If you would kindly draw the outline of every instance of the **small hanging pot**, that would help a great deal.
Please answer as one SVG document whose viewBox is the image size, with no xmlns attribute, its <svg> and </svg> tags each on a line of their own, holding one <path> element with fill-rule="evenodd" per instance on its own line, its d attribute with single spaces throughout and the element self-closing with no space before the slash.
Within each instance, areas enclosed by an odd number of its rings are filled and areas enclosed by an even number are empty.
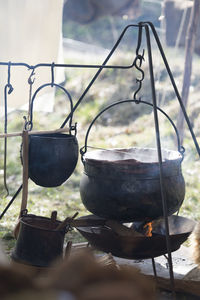
<svg viewBox="0 0 200 300">
<path fill-rule="evenodd" d="M 69 123 L 69 134 L 59 133 L 47 134 L 33 134 L 29 135 L 29 176 L 37 185 L 45 187 L 54 187 L 59 186 L 63 183 L 70 177 L 74 170 L 76 166 L 78 159 L 78 142 L 76 136 L 76 123 L 74 127 L 72 124 L 73 110 L 73 103 L 70 95 L 67 90 L 63 87 L 54 83 L 49 83 L 43 85 L 37 89 L 33 96 L 31 103 L 30 116 L 30 121 L 28 124 L 32 130 L 33 124 L 33 103 L 36 96 L 39 91 L 43 88 L 49 86 L 55 86 L 62 89 L 67 96 L 70 102 L 71 109 Z M 71 134 L 75 130 L 75 135 Z"/>
<path fill-rule="evenodd" d="M 99 113 L 93 120 L 88 129 L 85 139 L 85 146 L 80 150 L 84 167 L 84 173 L 81 180 L 80 187 L 80 193 L 82 201 L 86 208 L 95 215 L 108 219 L 113 219 L 124 222 L 144 220 L 148 221 L 163 216 L 163 212 L 160 177 L 160 170 L 158 158 L 157 149 L 147 148 L 109 149 L 96 150 L 87 152 L 87 143 L 90 130 L 94 123 L 100 115 L 108 109 L 118 104 L 133 102 L 138 103 L 136 100 L 124 100 L 112 104 Z M 164 111 L 157 107 L 157 109 L 167 117 L 174 129 L 177 136 L 178 146 L 178 151 L 162 149 L 162 156 L 163 182 L 167 204 L 167 212 L 170 216 L 179 209 L 184 199 L 185 193 L 185 185 L 181 170 L 181 165 L 184 150 L 180 145 L 179 135 L 173 122 Z M 152 104 L 144 101 L 138 102 L 152 106 Z"/>
</svg>

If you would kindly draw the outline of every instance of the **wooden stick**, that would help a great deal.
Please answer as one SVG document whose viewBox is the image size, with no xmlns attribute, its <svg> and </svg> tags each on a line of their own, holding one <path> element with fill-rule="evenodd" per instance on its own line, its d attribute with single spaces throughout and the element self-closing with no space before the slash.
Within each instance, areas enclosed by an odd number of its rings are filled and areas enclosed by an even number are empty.
<svg viewBox="0 0 200 300">
<path fill-rule="evenodd" d="M 65 128 L 67 127 L 63 128 L 60 128 L 56 130 L 44 131 L 28 131 L 28 135 L 29 135 L 38 134 L 36 135 L 45 134 L 49 134 L 60 133 L 69 131 L 69 128 Z M 13 133 L 8 133 L 0 134 L 0 138 L 11 137 L 23 136 L 22 135 L 24 134 L 21 132 L 15 132 Z"/>
<path fill-rule="evenodd" d="M 72 241 L 68 241 L 65 249 L 65 259 L 69 258 L 70 254 L 71 254 L 72 246 Z"/>
<path fill-rule="evenodd" d="M 109 220 L 107 221 L 106 221 L 105 225 L 106 225 L 111 228 L 114 232 L 121 236 L 128 236 L 132 237 L 134 236 L 143 237 L 145 236 L 140 233 L 136 231 L 132 228 L 129 228 L 118 222 L 114 220 Z"/>
<path fill-rule="evenodd" d="M 29 178 L 28 171 L 28 158 L 29 146 L 28 131 L 26 131 L 24 130 L 22 134 L 23 144 L 23 183 L 22 198 L 20 214 L 21 216 L 21 211 L 25 209 L 26 209 L 27 205 L 28 189 L 28 176 Z"/>
<path fill-rule="evenodd" d="M 76 212 L 72 217 L 68 217 L 62 222 L 57 226 L 56 231 L 62 230 L 62 229 L 68 225 L 70 225 L 73 219 L 76 218 L 77 214 L 78 216 L 78 212 Z"/>
<path fill-rule="evenodd" d="M 122 236 L 132 236 L 130 237 L 137 236 L 144 237 L 144 235 L 136 231 L 132 228 L 129 228 L 118 222 L 113 220 L 107 220 L 99 218 L 100 219 L 94 218 L 79 218 L 81 219 L 72 220 L 70 224 L 71 227 L 89 227 L 102 226 L 106 225 L 112 229 L 113 231 Z"/>
<path fill-rule="evenodd" d="M 23 151 L 23 176 L 22 195 L 21 207 L 19 217 L 20 219 L 22 210 L 26 209 L 27 205 L 28 189 L 28 176 L 29 178 L 28 171 L 28 156 L 29 144 L 28 131 L 25 131 L 25 129 L 22 133 Z M 14 237 L 17 239 L 19 232 L 20 224 L 19 219 L 14 229 Z"/>
<path fill-rule="evenodd" d="M 105 225 L 105 221 L 107 220 L 103 219 L 91 219 L 87 218 L 89 219 L 84 218 L 86 219 L 79 218 L 81 219 L 73 219 L 70 224 L 70 226 L 75 227 L 86 227 L 95 226 L 93 227 L 97 226 L 101 226 Z"/>
<path fill-rule="evenodd" d="M 52 211 L 51 216 L 51 220 L 52 222 L 56 222 L 57 215 L 57 211 Z"/>
<path fill-rule="evenodd" d="M 180 279 L 175 279 L 174 282 L 174 287 L 176 292 L 186 293 L 192 295 L 199 296 L 200 298 L 200 281 L 196 281 Z M 171 287 L 170 280 L 169 278 L 159 277 L 156 278 L 152 275 L 143 275 L 146 277 L 155 280 L 157 286 L 162 289 L 171 291 Z"/>
</svg>

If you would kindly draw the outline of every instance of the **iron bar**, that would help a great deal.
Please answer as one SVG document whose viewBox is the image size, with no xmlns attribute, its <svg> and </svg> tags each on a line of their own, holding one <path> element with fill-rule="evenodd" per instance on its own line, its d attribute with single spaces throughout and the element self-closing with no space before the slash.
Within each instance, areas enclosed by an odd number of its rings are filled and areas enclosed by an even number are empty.
<svg viewBox="0 0 200 300">
<path fill-rule="evenodd" d="M 157 274 L 155 260 L 153 256 L 151 259 L 152 260 L 152 264 L 154 276 L 157 282 Z"/>
<path fill-rule="evenodd" d="M 136 27 L 133 25 L 127 25 L 123 31 L 115 44 L 99 69 L 92 79 L 83 93 L 75 105 L 73 111 L 74 112 L 80 104 L 87 93 L 95 81 L 96 80 L 103 69 L 104 67 L 105 69 L 106 65 L 110 58 L 113 54 L 120 43 L 122 39 L 128 28 L 132 27 Z M 139 31 L 138 38 L 138 43 L 137 48 L 139 52 L 139 49 L 141 41 L 141 31 Z M 69 119 L 72 112 L 71 113 L 66 119 L 61 126 L 61 128 L 63 128 Z M 135 64 L 136 58 L 135 58 L 131 66 L 131 69 Z M 140 26 L 142 25 L 137 25 L 137 27 Z"/>
<path fill-rule="evenodd" d="M 5 137 L 4 140 L 4 174 L 4 187 L 6 191 L 6 193 L 5 197 L 7 197 L 9 194 L 9 190 L 7 184 L 7 137 Z M 4 88 L 4 133 L 7 134 L 7 94 L 8 84 L 6 84 L 6 86 Z"/>
<path fill-rule="evenodd" d="M 184 117 L 189 129 L 191 135 L 197 151 L 197 152 L 200 157 L 200 148 L 195 135 L 191 124 L 185 108 L 180 95 L 174 79 L 170 68 L 164 52 L 160 41 L 156 31 L 153 24 L 150 22 L 146 22 L 142 24 L 144 25 L 145 23 L 149 25 L 151 29 L 157 44 L 159 50 L 166 68 L 172 84 L 174 89 L 174 91 L 178 100 L 183 113 Z"/>
<path fill-rule="evenodd" d="M 163 212 L 165 223 L 165 230 L 167 251 L 168 255 L 170 280 L 172 293 L 175 300 L 174 280 L 173 265 L 172 260 L 171 249 L 171 245 L 169 236 L 169 232 L 168 211 L 165 192 L 164 187 L 163 173 L 162 158 L 161 143 L 160 139 L 159 124 L 157 110 L 156 96 L 155 85 L 153 68 L 153 64 L 151 46 L 150 36 L 149 29 L 148 25 L 145 25 L 146 38 L 148 55 L 149 68 L 151 87 L 153 105 L 154 121 L 155 126 L 156 140 L 158 155 L 159 164 L 160 172 L 160 179 L 161 195 L 163 208 Z"/>
<path fill-rule="evenodd" d="M 21 184 L 17 191 L 16 191 L 14 195 L 3 211 L 0 216 L 0 219 L 2 219 L 2 218 L 9 208 L 14 201 L 15 199 L 18 195 L 22 189 L 22 184 Z"/>
<path fill-rule="evenodd" d="M 131 68 L 133 67 L 133 63 L 130 65 L 125 66 L 123 65 L 116 65 L 118 66 L 112 65 L 106 65 L 107 62 L 117 47 L 118 46 L 127 30 L 131 27 L 141 27 L 141 25 L 133 24 L 129 24 L 131 25 L 127 25 L 122 32 L 117 41 L 111 50 L 106 59 L 102 65 L 96 64 L 84 64 L 86 65 L 80 64 L 54 64 L 54 67 L 64 67 L 64 68 L 68 67 L 75 68 L 102 68 L 100 69 L 107 68 L 113 68 L 126 69 Z M 52 63 L 41 63 L 34 65 L 29 65 L 28 63 L 20 62 L 0 62 L 0 66 L 8 66 L 10 63 L 10 66 L 23 66 L 28 68 L 29 69 L 35 69 L 41 67 L 52 67 Z"/>
<path fill-rule="evenodd" d="M 104 65 L 106 66 L 100 64 L 96 64 L 92 65 L 88 64 L 82 65 L 84 64 L 54 64 L 54 67 L 72 68 L 96 68 L 115 69 L 113 68 L 120 69 L 128 69 L 133 67 L 133 63 L 131 64 L 126 66 L 120 65 Z M 51 67 L 52 65 L 52 63 L 40 63 L 36 65 L 30 65 L 26 63 L 11 63 L 12 66 L 21 66 L 26 67 L 29 69 L 36 69 L 40 67 Z M 0 65 L 5 66 L 9 65 L 8 64 L 8 62 L 0 62 Z"/>
<path fill-rule="evenodd" d="M 8 74 L 7 83 L 4 88 L 4 134 L 7 134 L 7 122 L 8 124 L 7 115 L 7 95 L 12 93 L 13 89 L 12 85 L 11 85 L 10 81 L 11 73 L 10 75 L 11 62 L 9 62 L 8 65 Z M 5 135 L 4 142 L 4 187 L 6 191 L 6 193 L 5 197 L 7 197 L 9 195 L 9 191 L 7 183 L 7 138 Z"/>
</svg>

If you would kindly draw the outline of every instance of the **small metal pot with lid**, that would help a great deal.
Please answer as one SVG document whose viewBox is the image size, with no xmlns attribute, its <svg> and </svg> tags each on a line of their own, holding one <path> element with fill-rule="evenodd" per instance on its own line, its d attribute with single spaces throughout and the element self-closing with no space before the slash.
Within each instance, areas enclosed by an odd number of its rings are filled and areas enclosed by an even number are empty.
<svg viewBox="0 0 200 300">
<path fill-rule="evenodd" d="M 108 219 L 113 219 L 125 222 L 144 220 L 148 221 L 163 216 L 162 200 L 160 182 L 160 171 L 157 153 L 157 149 L 149 148 L 110 149 L 106 150 L 98 150 L 87 152 L 87 142 L 89 133 L 92 126 L 96 120 L 104 111 L 113 106 L 121 103 L 130 102 L 137 102 L 134 100 L 124 100 L 115 103 L 107 107 L 97 115 L 90 125 L 87 132 L 85 140 L 85 146 L 81 149 L 82 161 L 84 165 L 84 173 L 81 180 L 80 187 L 80 191 L 82 202 L 89 211 L 98 216 Z M 181 170 L 181 163 L 183 159 L 183 150 L 180 146 L 179 138 L 177 130 L 173 122 L 161 109 L 157 107 L 168 119 L 174 128 L 177 135 L 179 151 L 166 150 L 162 149 L 162 162 L 164 182 L 163 182 L 168 209 L 168 215 L 171 215 L 179 209 L 184 199 L 185 193 L 185 185 Z M 141 101 L 139 102 L 149 105 L 153 105 L 147 102 Z"/>
<path fill-rule="evenodd" d="M 47 134 L 49 133 L 39 134 L 33 134 L 29 135 L 29 177 L 38 185 L 45 187 L 54 187 L 59 186 L 69 178 L 73 172 L 76 166 L 78 159 L 78 142 L 76 137 L 76 123 L 74 127 L 72 124 L 73 110 L 73 105 L 71 97 L 67 90 L 63 87 L 54 83 L 48 83 L 38 88 L 33 96 L 31 103 L 30 116 L 30 121 L 28 124 L 32 130 L 33 124 L 33 103 L 36 96 L 39 91 L 43 88 L 49 86 L 55 86 L 62 89 L 66 95 L 70 102 L 70 107 L 71 109 L 69 123 L 69 134 L 59 133 Z M 75 133 L 74 135 L 72 134 L 73 130 Z"/>
</svg>

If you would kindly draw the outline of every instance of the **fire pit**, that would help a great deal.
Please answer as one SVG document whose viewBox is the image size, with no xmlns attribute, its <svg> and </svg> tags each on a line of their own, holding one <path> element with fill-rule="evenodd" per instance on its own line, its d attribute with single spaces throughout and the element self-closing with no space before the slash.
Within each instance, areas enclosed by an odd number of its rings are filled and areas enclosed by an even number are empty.
<svg viewBox="0 0 200 300">
<path fill-rule="evenodd" d="M 106 225 L 106 221 L 104 219 L 105 225 L 92 226 L 80 227 L 76 227 L 79 232 L 86 238 L 91 245 L 97 249 L 122 258 L 133 259 L 142 259 L 153 258 L 167 253 L 167 252 L 164 218 L 152 222 L 152 236 L 146 236 L 131 228 L 123 229 L 125 228 L 120 229 L 120 225 L 113 228 L 113 226 Z M 195 222 L 187 218 L 174 215 L 168 217 L 170 234 L 169 236 L 171 244 L 171 251 L 175 251 L 179 249 L 182 243 L 186 240 L 193 230 L 195 225 Z M 89 215 L 78 219 L 88 222 L 95 217 L 93 215 Z M 104 220 L 95 216 L 96 223 Z M 137 223 L 135 227 L 134 228 L 138 228 Z"/>
</svg>

